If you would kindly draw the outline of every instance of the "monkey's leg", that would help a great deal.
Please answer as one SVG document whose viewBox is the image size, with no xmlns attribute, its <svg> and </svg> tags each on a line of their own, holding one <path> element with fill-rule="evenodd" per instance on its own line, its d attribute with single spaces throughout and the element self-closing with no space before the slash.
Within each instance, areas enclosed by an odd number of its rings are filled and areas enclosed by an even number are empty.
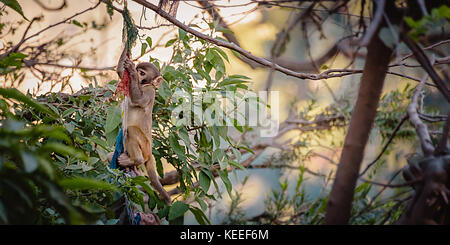
<svg viewBox="0 0 450 245">
<path fill-rule="evenodd" d="M 159 181 L 159 177 L 156 173 L 155 163 L 154 159 L 152 155 L 151 143 L 143 132 L 138 127 L 130 126 L 127 130 L 127 140 L 125 146 L 128 152 L 129 158 L 135 161 L 140 163 L 134 165 L 139 165 L 145 162 L 145 166 L 150 180 L 151 184 L 165 200 L 170 206 L 171 202 L 170 197 Z"/>
<path fill-rule="evenodd" d="M 124 167 L 128 167 L 137 166 L 143 164 L 148 158 L 148 151 L 143 152 L 142 146 L 145 145 L 146 137 L 139 128 L 131 126 L 127 128 L 125 149 L 128 154 L 129 158 L 132 161 L 129 163 L 120 164 Z"/>
</svg>

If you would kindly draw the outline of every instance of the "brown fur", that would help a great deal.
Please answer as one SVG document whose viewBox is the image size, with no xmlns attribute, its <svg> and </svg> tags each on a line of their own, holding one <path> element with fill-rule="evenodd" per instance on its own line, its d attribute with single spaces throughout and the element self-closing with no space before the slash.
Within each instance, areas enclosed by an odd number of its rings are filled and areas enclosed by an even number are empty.
<svg viewBox="0 0 450 245">
<path fill-rule="evenodd" d="M 146 169 L 152 185 L 170 206 L 171 202 L 170 197 L 161 184 L 155 168 L 155 161 L 152 154 L 152 113 L 156 92 L 156 88 L 161 84 L 163 80 L 156 66 L 150 63 L 140 63 L 136 68 L 130 59 L 123 55 L 119 61 L 118 70 L 119 77 L 125 68 L 130 74 L 130 92 L 129 96 L 126 100 L 128 112 L 123 125 L 127 125 L 124 130 L 125 142 L 125 150 L 129 157 L 129 161 L 119 161 L 119 165 L 126 168 L 145 164 Z"/>
</svg>

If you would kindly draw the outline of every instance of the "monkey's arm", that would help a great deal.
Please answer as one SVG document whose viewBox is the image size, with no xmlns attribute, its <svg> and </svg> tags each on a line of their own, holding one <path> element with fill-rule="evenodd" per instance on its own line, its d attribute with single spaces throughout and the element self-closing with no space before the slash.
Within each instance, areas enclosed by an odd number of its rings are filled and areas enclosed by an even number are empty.
<svg viewBox="0 0 450 245">
<path fill-rule="evenodd" d="M 143 92 L 142 86 L 140 83 L 137 72 L 134 66 L 134 65 L 130 59 L 126 58 L 125 62 L 125 67 L 129 73 L 130 75 L 130 99 L 132 103 L 136 105 L 144 108 L 148 105 L 151 100 L 150 95 L 146 93 Z"/>
<path fill-rule="evenodd" d="M 116 68 L 116 72 L 118 73 L 119 78 L 121 78 L 123 77 L 124 69 L 124 63 L 126 58 L 128 57 L 126 55 L 127 51 L 125 47 L 119 59 L 118 64 Z"/>
</svg>

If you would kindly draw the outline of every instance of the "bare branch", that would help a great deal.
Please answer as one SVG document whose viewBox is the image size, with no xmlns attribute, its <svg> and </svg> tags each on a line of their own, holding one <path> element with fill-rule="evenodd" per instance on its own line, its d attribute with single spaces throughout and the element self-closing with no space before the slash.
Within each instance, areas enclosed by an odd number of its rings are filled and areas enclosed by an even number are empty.
<svg viewBox="0 0 450 245">
<path fill-rule="evenodd" d="M 445 154 L 447 149 L 447 143 L 449 134 L 450 126 L 450 110 L 449 113 L 448 113 L 445 126 L 444 126 L 442 131 L 442 135 L 439 141 L 438 145 L 436 149 L 436 154 Z"/>
<path fill-rule="evenodd" d="M 371 41 L 372 37 L 378 33 L 379 26 L 381 23 L 383 19 L 383 15 L 385 6 L 385 0 L 377 0 L 373 2 L 376 2 L 377 8 L 372 21 L 364 36 L 360 42 L 359 45 L 362 47 L 366 47 L 369 43 Z"/>
<path fill-rule="evenodd" d="M 307 16 L 308 16 L 311 10 L 314 6 L 316 4 L 311 4 L 309 8 L 297 14 L 287 28 L 280 31 L 281 32 L 277 34 L 277 37 L 273 46 L 270 59 L 273 62 L 275 62 L 275 59 L 279 57 L 281 53 L 281 47 L 286 44 L 287 37 L 288 35 L 297 24 Z M 274 69 L 272 68 L 271 67 L 268 77 L 266 81 L 265 90 L 269 91 L 272 85 L 273 77 L 273 73 Z"/>
<path fill-rule="evenodd" d="M 327 71 L 320 74 L 313 74 L 297 72 L 291 70 L 269 61 L 266 59 L 255 56 L 246 50 L 243 49 L 234 43 L 227 42 L 213 38 L 213 37 L 206 35 L 187 26 L 160 9 L 155 5 L 144 0 L 132 0 L 135 2 L 152 10 L 167 20 L 183 30 L 196 36 L 204 40 L 219 46 L 231 49 L 248 58 L 264 66 L 268 67 L 272 67 L 276 70 L 281 72 L 287 75 L 303 79 L 317 80 L 330 78 L 335 77 L 340 77 L 348 75 L 355 74 L 352 72 L 346 71 L 336 74 L 331 74 L 330 75 L 331 71 Z"/>
<path fill-rule="evenodd" d="M 428 58 L 420 47 L 409 37 L 405 31 L 402 31 L 401 34 L 402 39 L 409 48 L 411 49 L 415 56 L 417 61 L 420 63 L 424 70 L 428 73 L 430 77 L 437 86 L 438 90 L 442 93 L 446 100 L 450 103 L 450 90 L 434 69 Z"/>
<path fill-rule="evenodd" d="M 407 109 L 408 116 L 411 123 L 415 128 L 420 141 L 423 152 L 426 157 L 432 155 L 435 149 L 434 149 L 427 127 L 420 119 L 417 110 L 418 102 L 418 98 L 424 86 L 424 84 L 428 77 L 428 75 L 425 75 L 422 80 L 417 87 L 410 104 Z"/>
<path fill-rule="evenodd" d="M 360 174 L 360 177 L 364 175 L 368 170 L 371 166 L 372 166 L 379 160 L 393 140 L 399 130 L 403 124 L 408 118 L 408 115 L 405 115 L 397 125 L 392 134 L 383 148 L 376 158 L 370 163 L 367 166 Z"/>
<path fill-rule="evenodd" d="M 3 54 L 0 55 L 0 60 L 4 58 L 10 54 L 12 52 L 16 52 L 20 47 L 20 46 L 28 40 L 39 35 L 44 32 L 58 25 L 65 23 L 67 23 L 67 21 L 72 19 L 78 16 L 96 8 L 100 5 L 101 1 L 99 1 L 95 6 L 91 7 L 73 15 L 61 21 L 54 24 L 50 25 L 43 29 L 28 37 L 25 37 L 25 35 L 19 43 L 13 47 L 8 51 Z M 31 22 L 30 25 L 28 28 L 31 26 Z M 25 33 L 26 34 L 27 30 Z"/>
<path fill-rule="evenodd" d="M 422 178 L 418 178 L 414 180 L 405 182 L 406 183 L 398 184 L 389 184 L 391 183 L 386 184 L 374 181 L 369 180 L 362 178 L 359 179 L 367 183 L 369 183 L 375 185 L 381 186 L 389 188 L 397 188 L 411 186 L 418 183 L 422 182 Z"/>
</svg>

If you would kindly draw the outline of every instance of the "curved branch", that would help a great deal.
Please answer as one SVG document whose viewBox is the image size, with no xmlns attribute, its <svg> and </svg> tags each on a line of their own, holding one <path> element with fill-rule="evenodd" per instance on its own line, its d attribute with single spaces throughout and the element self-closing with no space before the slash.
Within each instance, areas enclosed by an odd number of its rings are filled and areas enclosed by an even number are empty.
<svg viewBox="0 0 450 245">
<path fill-rule="evenodd" d="M 333 77 L 340 77 L 353 74 L 353 72 L 343 72 L 339 74 L 327 74 L 331 72 L 329 71 L 319 74 L 315 74 L 296 72 L 269 61 L 263 58 L 255 56 L 248 51 L 243 49 L 234 43 L 219 40 L 195 30 L 185 25 L 162 10 L 155 5 L 144 0 L 132 0 L 141 5 L 150 9 L 178 27 L 189 33 L 190 33 L 197 37 L 214 44 L 218 46 L 224 47 L 235 51 L 249 59 L 267 67 L 273 67 L 273 69 L 281 72 L 287 75 L 302 79 L 318 80 L 325 79 Z"/>
<path fill-rule="evenodd" d="M 433 145 L 426 125 L 421 121 L 417 111 L 418 102 L 418 98 L 421 92 L 428 77 L 428 75 L 425 75 L 422 80 L 417 87 L 412 99 L 412 101 L 408 107 L 407 111 L 411 124 L 414 126 L 420 141 L 423 152 L 426 157 L 432 155 L 435 150 Z"/>
<path fill-rule="evenodd" d="M 24 36 L 20 42 L 8 51 L 0 55 L 0 60 L 8 56 L 9 54 L 18 50 L 20 46 L 28 40 L 39 35 L 44 32 L 56 26 L 67 22 L 67 21 L 72 19 L 77 16 L 85 13 L 96 8 L 100 5 L 101 1 L 99 1 L 95 6 L 88 8 L 65 19 L 61 21 L 54 24 L 50 25 L 43 29 L 37 32 L 30 36 L 26 37 Z M 30 25 L 31 27 L 31 22 Z"/>
</svg>

